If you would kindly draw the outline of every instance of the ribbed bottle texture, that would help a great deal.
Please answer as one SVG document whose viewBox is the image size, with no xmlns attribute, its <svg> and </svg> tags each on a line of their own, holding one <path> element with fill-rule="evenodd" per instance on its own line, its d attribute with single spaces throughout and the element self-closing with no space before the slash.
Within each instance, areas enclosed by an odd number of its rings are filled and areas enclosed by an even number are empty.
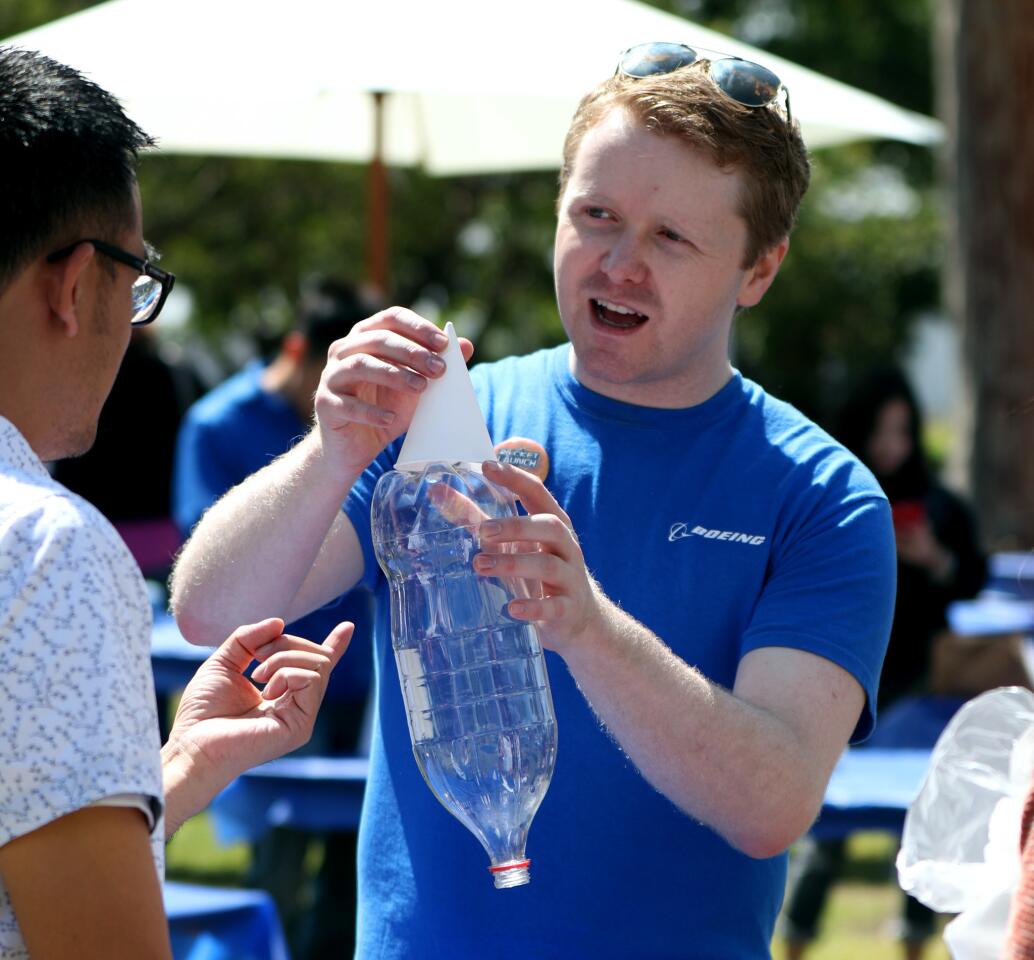
<svg viewBox="0 0 1034 960">
<path fill-rule="evenodd" d="M 382 477 L 375 491 L 372 514 L 373 538 L 378 560 L 390 585 L 393 646 L 416 760 L 426 782 L 444 806 L 478 837 L 488 854 L 496 886 L 503 888 L 529 882 L 525 847 L 528 829 L 549 784 L 556 758 L 557 730 L 543 654 L 535 627 L 508 616 L 508 600 L 528 595 L 522 581 L 478 576 L 470 563 L 480 548 L 478 530 L 481 521 L 516 515 L 511 495 L 487 481 L 478 468 L 467 465 L 431 464 L 419 472 L 391 471 Z"/>
</svg>

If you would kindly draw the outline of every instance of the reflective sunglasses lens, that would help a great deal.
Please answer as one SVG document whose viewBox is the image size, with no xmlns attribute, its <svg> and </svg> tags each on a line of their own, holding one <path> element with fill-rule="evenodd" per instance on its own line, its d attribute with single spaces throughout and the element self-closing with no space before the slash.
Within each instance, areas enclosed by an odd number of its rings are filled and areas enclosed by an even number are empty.
<svg viewBox="0 0 1034 960">
<path fill-rule="evenodd" d="M 623 54 L 619 63 L 619 69 L 623 74 L 637 78 L 669 73 L 684 66 L 694 63 L 698 58 L 696 52 L 691 48 L 683 44 L 655 42 L 638 45 L 630 48 Z"/>
<path fill-rule="evenodd" d="M 133 314 L 131 324 L 139 324 L 148 319 L 159 299 L 162 288 L 160 282 L 148 276 L 141 276 L 134 284 L 132 290 L 132 300 Z"/>
<path fill-rule="evenodd" d="M 714 83 L 730 98 L 746 106 L 753 107 L 762 106 L 772 102 L 778 95 L 781 85 L 779 78 L 769 70 L 756 63 L 729 57 L 713 61 L 710 67 L 710 75 Z"/>
</svg>

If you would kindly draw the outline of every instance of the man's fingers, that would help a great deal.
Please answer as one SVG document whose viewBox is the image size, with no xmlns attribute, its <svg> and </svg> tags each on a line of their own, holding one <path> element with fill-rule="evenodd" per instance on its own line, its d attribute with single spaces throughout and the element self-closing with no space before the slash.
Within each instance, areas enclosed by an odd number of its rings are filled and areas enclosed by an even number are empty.
<svg viewBox="0 0 1034 960">
<path fill-rule="evenodd" d="M 332 667 L 328 653 L 323 651 L 319 646 L 311 650 L 283 650 L 273 654 L 259 664 L 251 674 L 252 679 L 259 683 L 263 683 L 270 679 L 277 671 L 289 666 L 309 670 L 328 677 Z"/>
<path fill-rule="evenodd" d="M 318 707 L 324 693 L 326 681 L 348 646 L 354 633 L 354 624 L 344 620 L 336 626 L 321 644 L 313 644 L 308 641 L 286 635 L 277 641 L 294 641 L 285 647 L 271 653 L 269 657 L 252 675 L 259 683 L 268 677 L 268 681 L 261 694 L 264 700 L 274 700 L 289 691 L 301 698 L 311 697 L 313 702 L 302 704 L 314 709 Z"/>
<path fill-rule="evenodd" d="M 354 634 L 354 623 L 347 621 L 343 621 L 337 625 L 325 639 L 321 645 L 324 650 L 329 652 L 331 669 L 335 667 L 350 644 Z"/>
<path fill-rule="evenodd" d="M 521 598 L 510 601 L 508 605 L 508 613 L 516 619 L 546 623 L 560 621 L 569 616 L 572 608 L 570 598 L 563 596 L 549 596 L 538 598 Z"/>
<path fill-rule="evenodd" d="M 304 664 L 311 669 L 317 669 L 324 662 L 329 660 L 328 676 L 349 645 L 355 625 L 346 621 L 339 623 L 321 645 L 302 638 L 283 633 L 284 621 L 280 618 L 270 618 L 263 621 L 238 627 L 213 654 L 234 670 L 243 673 L 253 660 L 260 660 L 260 665 L 253 673 L 253 677 L 260 682 L 287 663 Z M 262 669 L 270 660 L 274 661 L 268 669 Z"/>
<path fill-rule="evenodd" d="M 277 653 L 290 650 L 319 652 L 322 648 L 319 644 L 298 636 L 281 633 L 269 642 L 255 649 L 253 653 L 254 659 L 264 662 Z"/>
<path fill-rule="evenodd" d="M 373 355 L 392 362 L 404 365 L 417 372 L 436 376 L 445 370 L 439 355 L 449 343 L 446 335 L 429 321 L 404 308 L 391 308 L 357 324 L 346 337 L 333 343 L 328 352 L 328 361 L 340 360 L 357 353 Z"/>
<path fill-rule="evenodd" d="M 397 420 L 398 412 L 390 403 L 373 404 L 353 396 L 330 392 L 320 397 L 319 402 L 321 406 L 320 422 L 335 424 L 348 423 L 363 424 L 378 428 L 388 427 Z"/>
<path fill-rule="evenodd" d="M 354 335 L 333 345 L 328 355 L 328 360 L 335 360 L 347 369 L 356 357 L 375 358 L 394 366 L 431 376 L 440 375 L 444 370 L 444 363 L 437 352 L 406 336 L 387 330 L 372 330 L 359 335 Z"/>
<path fill-rule="evenodd" d="M 532 516 L 510 518 L 493 521 L 481 525 L 481 538 L 483 551 L 495 553 L 504 544 L 513 543 L 518 545 L 517 550 L 522 553 L 535 552 L 526 545 L 535 544 L 543 546 L 570 563 L 578 557 L 580 550 L 576 536 L 561 517 L 551 513 L 540 513 Z"/>
<path fill-rule="evenodd" d="M 287 692 L 291 692 L 297 695 L 302 695 L 308 690 L 312 690 L 318 706 L 318 699 L 322 693 L 322 680 L 319 674 L 313 671 L 298 667 L 284 667 L 276 672 L 261 693 L 262 698 L 268 701 L 275 700 Z"/>
<path fill-rule="evenodd" d="M 361 345 L 355 344 L 350 351 L 327 368 L 324 378 L 324 384 L 333 393 L 342 394 L 360 385 L 372 385 L 396 391 L 401 394 L 421 392 L 427 386 L 427 377 L 433 375 L 432 370 L 414 371 L 405 365 L 405 355 L 401 352 L 391 359 L 361 351 Z M 420 349 L 410 344 L 414 351 Z"/>
<path fill-rule="evenodd" d="M 435 352 L 442 350 L 447 346 L 447 337 L 435 324 L 406 307 L 393 306 L 381 311 L 362 321 L 352 329 L 358 333 L 373 329 L 385 329 L 390 330 L 418 343 Z"/>
<path fill-rule="evenodd" d="M 516 554 L 512 553 L 492 554 L 480 553 L 474 559 L 473 563 L 476 571 L 481 574 L 498 578 L 517 578 L 530 583 L 535 582 L 569 591 L 574 585 L 571 565 L 552 553 L 537 552 L 528 554 Z"/>
<path fill-rule="evenodd" d="M 529 472 L 512 465 L 495 461 L 484 461 L 483 472 L 490 480 L 505 487 L 518 496 L 528 513 L 549 513 L 560 517 L 568 528 L 572 529 L 570 519 L 539 479 Z"/>
<path fill-rule="evenodd" d="M 239 672 L 243 672 L 255 657 L 255 651 L 281 635 L 284 628 L 284 621 L 279 618 L 269 618 L 258 623 L 241 625 L 234 631 L 212 655 L 220 659 Z"/>
<path fill-rule="evenodd" d="M 291 656 L 297 655 L 298 662 L 308 662 L 308 657 L 315 657 L 317 661 L 330 661 L 330 670 L 338 662 L 349 644 L 354 630 L 354 624 L 348 621 L 341 621 L 321 644 L 294 635 L 282 634 L 254 651 L 254 659 L 259 660 L 262 666 L 284 654 Z M 259 667 L 252 675 L 258 679 Z M 264 672 L 268 675 L 275 667 Z M 281 656 L 278 662 L 284 662 Z"/>
<path fill-rule="evenodd" d="M 458 526 L 470 526 L 477 525 L 486 519 L 486 515 L 474 501 L 445 482 L 430 484 L 427 489 L 429 501 L 434 504 L 449 523 Z"/>
</svg>

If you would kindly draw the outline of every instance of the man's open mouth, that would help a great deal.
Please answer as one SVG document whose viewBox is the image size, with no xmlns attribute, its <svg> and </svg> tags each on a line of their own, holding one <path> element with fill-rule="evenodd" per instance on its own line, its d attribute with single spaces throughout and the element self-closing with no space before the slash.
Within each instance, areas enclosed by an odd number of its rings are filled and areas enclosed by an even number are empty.
<svg viewBox="0 0 1034 960">
<path fill-rule="evenodd" d="M 637 312 L 627 307 L 607 301 L 598 299 L 591 299 L 590 303 L 597 318 L 603 325 L 618 329 L 632 329 L 646 322 L 649 316 Z"/>
</svg>

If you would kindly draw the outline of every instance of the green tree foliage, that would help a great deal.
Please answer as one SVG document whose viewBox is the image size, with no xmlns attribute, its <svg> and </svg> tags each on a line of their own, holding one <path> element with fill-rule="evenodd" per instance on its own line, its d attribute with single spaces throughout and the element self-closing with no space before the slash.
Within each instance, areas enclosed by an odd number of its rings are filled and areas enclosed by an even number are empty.
<svg viewBox="0 0 1034 960">
<path fill-rule="evenodd" d="M 813 182 L 781 276 L 761 305 L 738 318 L 734 347 L 736 362 L 746 372 L 821 420 L 826 419 L 846 378 L 859 368 L 901 352 L 915 316 L 937 307 L 941 219 L 934 193 L 934 166 L 928 150 L 878 142 L 817 152 Z M 192 330 L 215 344 L 230 332 L 272 336 L 286 327 L 298 284 L 315 271 L 361 279 L 364 274 L 366 171 L 358 166 L 258 159 L 169 156 L 149 156 L 140 169 L 147 233 L 193 295 Z M 559 342 L 564 337 L 554 306 L 551 267 L 555 174 L 435 179 L 413 170 L 391 170 L 391 300 L 431 309 L 477 339 L 479 360 Z M 930 10 L 925 0 L 656 0 L 654 4 L 724 31 L 898 103 L 927 113 L 931 111 Z M 91 5 L 81 0 L 0 0 L 0 37 Z"/>
<path fill-rule="evenodd" d="M 812 187 L 803 207 L 781 275 L 759 306 L 736 321 L 736 360 L 742 370 L 819 419 L 828 421 L 847 383 L 862 370 L 897 356 L 908 343 L 915 318 L 934 309 L 939 299 L 940 221 L 931 188 L 909 183 L 898 166 L 881 158 L 869 145 L 856 145 L 816 158 Z"/>
<path fill-rule="evenodd" d="M 929 114 L 933 109 L 931 0 L 728 0 L 648 0 L 653 5 L 737 37 L 838 80 L 876 94 L 906 108 Z"/>
<path fill-rule="evenodd" d="M 96 4 L 100 0 L 0 0 L 0 38 L 4 38 L 26 31 L 63 16 L 74 13 Z"/>
</svg>

